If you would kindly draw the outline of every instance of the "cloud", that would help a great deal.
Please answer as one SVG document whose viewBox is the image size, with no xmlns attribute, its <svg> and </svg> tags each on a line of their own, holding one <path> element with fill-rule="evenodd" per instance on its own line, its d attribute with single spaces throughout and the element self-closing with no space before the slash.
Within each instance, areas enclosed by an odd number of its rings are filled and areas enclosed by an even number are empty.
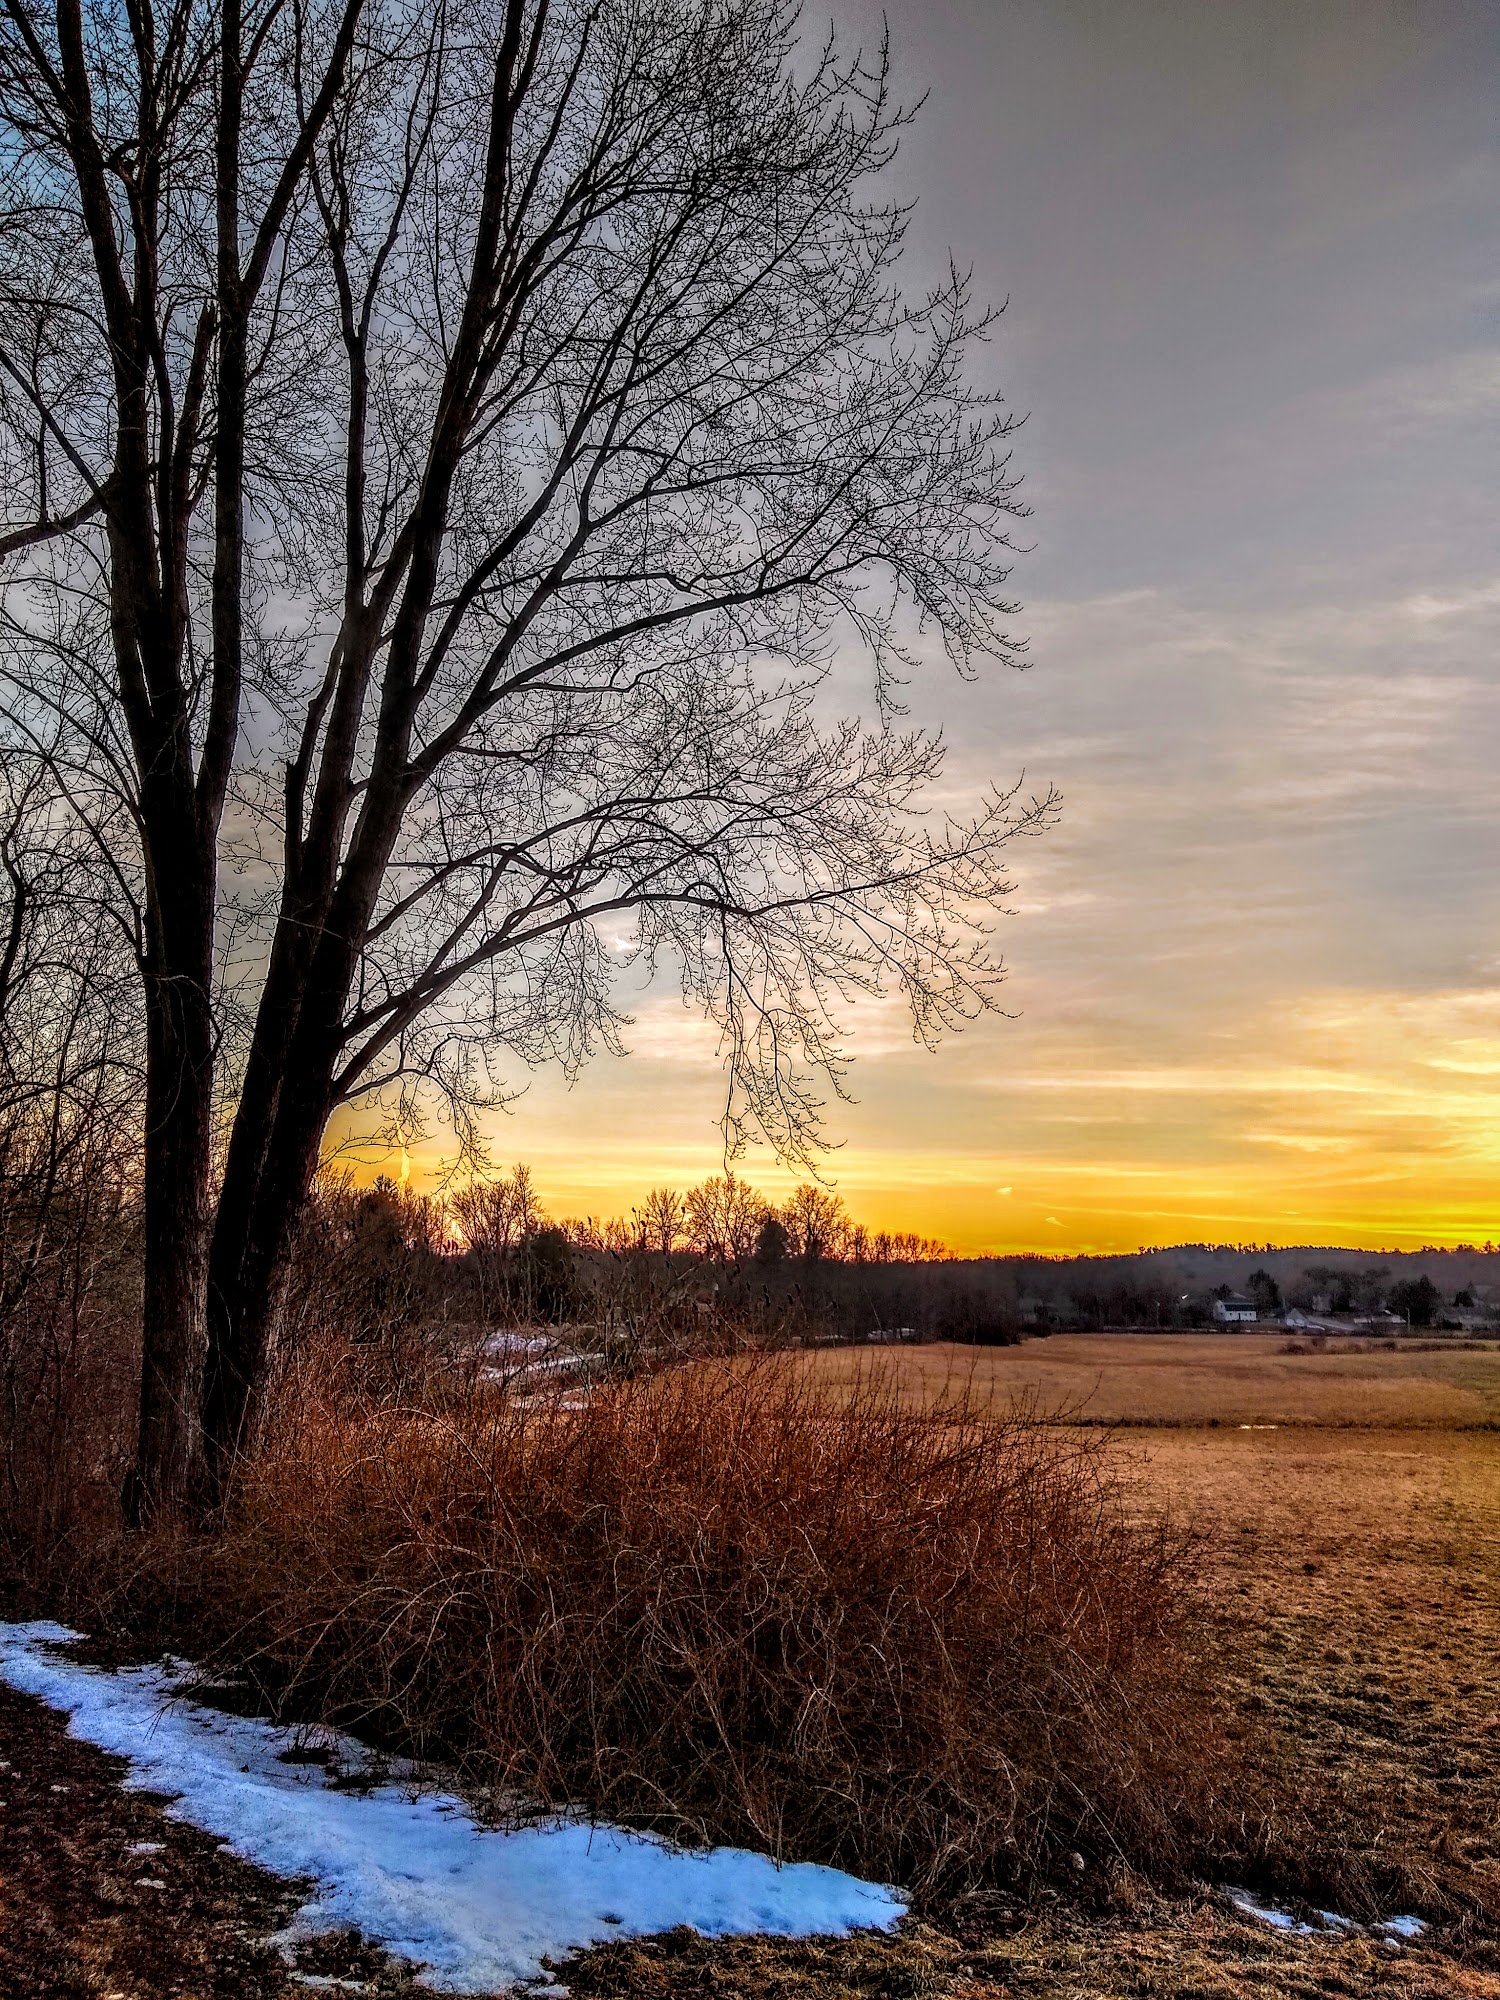
<svg viewBox="0 0 1500 2000">
<path fill-rule="evenodd" d="M 1500 352 L 1488 347 L 1441 355 L 1418 364 L 1376 373 L 1350 389 L 1327 395 L 1322 402 L 1322 410 L 1356 436 L 1380 441 L 1382 448 L 1401 443 L 1409 433 L 1500 420 Z"/>
<path fill-rule="evenodd" d="M 1500 1158 L 1500 797 L 1492 772 L 1500 725 L 1500 579 L 1494 557 L 1493 456 L 1500 401 L 1492 47 L 1473 8 L 1310 10 L 1268 0 L 1245 9 L 1024 0 L 1006 9 L 939 0 L 901 24 L 896 56 L 936 100 L 905 153 L 916 253 L 941 272 L 950 240 L 976 262 L 979 290 L 1015 301 L 985 359 L 1032 417 L 1017 442 L 1038 550 L 1017 567 L 1033 668 L 960 683 L 916 632 L 912 720 L 944 729 L 951 756 L 939 805 L 960 810 L 990 779 L 1056 783 L 1065 802 L 1057 833 L 1016 851 L 1013 915 L 997 923 L 1012 1019 L 987 1018 L 928 1057 L 893 998 L 849 1011 L 855 1105 L 836 1107 L 834 1175 L 864 1218 L 978 1246 L 1096 1244 L 1310 1230 L 1365 1243 L 1496 1233 Z M 598 1063 L 575 1094 L 539 1076 L 500 1142 L 579 1207 L 633 1201 L 652 1182 L 689 1180 L 717 1166 L 723 1069 L 716 1039 L 666 986 L 625 995 L 631 1060 Z M 849 651 L 829 679 L 830 714 L 869 703 L 868 669 Z M 878 35 L 877 0 L 839 1 Z"/>
</svg>

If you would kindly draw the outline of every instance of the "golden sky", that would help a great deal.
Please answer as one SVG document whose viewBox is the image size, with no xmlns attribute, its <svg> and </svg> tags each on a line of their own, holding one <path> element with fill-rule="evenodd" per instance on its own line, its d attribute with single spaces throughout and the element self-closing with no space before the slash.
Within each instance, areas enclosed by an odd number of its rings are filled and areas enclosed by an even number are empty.
<svg viewBox="0 0 1500 2000">
<path fill-rule="evenodd" d="M 1064 794 L 1058 831 L 1017 854 L 1016 893 L 1000 928 L 1013 1018 L 985 1020 L 932 1055 L 915 1048 L 894 1007 L 869 1007 L 849 1023 L 856 1104 L 833 1108 L 828 1173 L 860 1220 L 939 1235 L 965 1251 L 1112 1249 L 1202 1239 L 1388 1245 L 1500 1238 L 1500 304 L 1500 164 L 1493 113 L 1497 51 L 1481 5 L 1239 0 L 1233 9 L 1167 0 L 1019 0 L 1006 8 L 940 0 L 891 13 L 902 79 L 934 93 L 902 171 L 921 204 L 913 243 L 918 276 L 953 244 L 986 292 L 1012 300 L 992 361 L 1027 421 L 1017 453 L 1034 507 L 1035 550 L 1017 568 L 1034 668 L 961 686 L 936 662 L 913 679 L 913 716 L 948 735 L 952 800 L 1019 774 Z M 496 1158 L 529 1161 L 554 1213 L 623 1212 L 656 1182 L 684 1185 L 718 1168 L 719 1066 L 713 1041 L 661 987 L 623 995 L 631 1055 L 597 1059 L 574 1089 L 541 1073 L 493 1128 Z M 829 700 L 851 709 L 868 699 L 857 661 L 838 662 Z M 752 1154 L 741 1170 L 773 1195 L 791 1178 Z M 443 1147 L 437 1132 L 412 1165 L 430 1174 Z M 866 27 L 880 10 L 846 0 L 844 18 Z"/>
<path fill-rule="evenodd" d="M 1221 619 L 1151 593 L 1036 609 L 1038 668 L 1002 684 L 947 691 L 955 791 L 1010 758 L 1057 781 L 1066 802 L 1058 831 L 1017 855 L 1017 889 L 1000 932 L 1010 960 L 1006 1018 L 985 1019 L 932 1054 L 915 1046 L 898 1004 L 868 1005 L 849 1021 L 856 1103 L 831 1107 L 828 1173 L 860 1220 L 939 1235 L 964 1251 L 1116 1249 L 1189 1240 L 1243 1240 L 1393 1246 L 1500 1238 L 1500 899 L 1491 746 L 1500 740 L 1500 680 L 1469 665 L 1500 656 L 1500 591 Z M 542 1072 L 491 1129 L 498 1160 L 527 1159 L 556 1214 L 623 1213 L 657 1181 L 684 1185 L 718 1169 L 722 1072 L 712 1034 L 667 991 L 632 997 L 626 1058 L 599 1057 L 573 1088 Z M 792 1184 L 767 1156 L 750 1155 L 740 1169 L 772 1195 Z M 438 1164 L 442 1133 L 414 1156 L 419 1179 Z"/>
</svg>

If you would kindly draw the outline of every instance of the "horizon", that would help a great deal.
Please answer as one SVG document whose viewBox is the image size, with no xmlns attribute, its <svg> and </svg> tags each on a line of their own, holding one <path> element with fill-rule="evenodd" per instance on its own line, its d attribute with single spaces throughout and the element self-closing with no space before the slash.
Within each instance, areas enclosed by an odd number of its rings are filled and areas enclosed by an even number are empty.
<svg viewBox="0 0 1500 2000">
<path fill-rule="evenodd" d="M 909 280 L 919 286 L 953 249 L 983 295 L 1010 300 L 988 359 L 1023 425 L 1015 452 L 1033 514 L 1014 579 L 1031 670 L 982 670 L 972 685 L 927 661 L 908 690 L 913 721 L 945 728 L 953 751 L 939 806 L 1018 778 L 1063 793 L 1060 826 L 1016 855 L 1011 914 L 999 920 L 1007 1008 L 928 1052 L 914 1047 L 894 1002 L 844 1009 L 854 1103 L 831 1105 L 825 1176 L 869 1226 L 917 1230 L 972 1254 L 1119 1253 L 1197 1237 L 1324 1238 L 1351 1249 L 1482 1240 L 1500 1233 L 1500 822 L 1487 753 L 1500 736 L 1500 577 L 1493 546 L 1496 423 L 1500 407 L 1500 153 L 1492 112 L 1500 55 L 1478 4 L 1191 7 L 1186 0 L 1022 0 L 1005 11 L 941 0 L 891 18 L 897 90 L 930 97 L 893 171 L 892 191 L 915 200 Z M 653 1183 L 687 1184 L 722 1168 L 720 1052 L 666 981 L 620 980 L 628 1058 L 595 1057 L 578 1085 L 513 1066 L 520 1100 L 486 1129 L 495 1158 L 529 1160 L 563 1212 L 618 1211 Z M 868 45 L 880 30 L 876 0 L 840 0 L 839 26 Z M 803 1176 L 752 1153 L 735 1168 L 778 1197 Z M 840 658 L 829 682 L 834 707 L 868 708 L 869 690 Z M 411 1148 L 419 1183 L 443 1171 L 443 1133 Z"/>
<path fill-rule="evenodd" d="M 848 1209 L 848 1221 L 872 1236 L 881 1231 L 931 1242 L 953 1262 L 1040 1259 L 1057 1262 L 1097 1259 L 1101 1261 L 1183 1253 L 1254 1257 L 1299 1254 L 1377 1257 L 1440 1256 L 1500 1256 L 1500 1241 L 1491 1238 L 1401 1243 L 1351 1243 L 1304 1238 L 1281 1241 L 1248 1239 L 1182 1238 L 1110 1248 L 1087 1246 L 1066 1249 L 1052 1242 L 997 1250 L 973 1250 L 957 1247 L 939 1233 L 916 1230 L 898 1216 L 871 1222 L 864 1213 Z M 601 1229 L 614 1222 L 627 1222 L 639 1213 L 649 1195 L 661 1182 L 640 1188 L 627 1206 L 574 1211 L 553 1202 L 544 1183 L 540 1186 L 527 1161 L 514 1169 L 529 1174 L 543 1224 L 571 1228 L 590 1225 Z M 390 1175 L 385 1158 L 366 1159 L 353 1173 L 354 1184 L 363 1190 L 383 1181 L 413 1194 L 442 1200 L 447 1188 L 443 1178 L 415 1171 L 403 1179 Z M 731 1166 L 730 1170 L 757 1195 L 766 1195 L 763 1187 Z M 774 1206 L 783 1202 L 790 1186 L 778 1197 L 765 1197 Z M 671 1190 L 686 1195 L 690 1183 Z M 504 1175 L 503 1167 L 487 1170 Z M 710 1171 L 723 1172 L 722 1162 Z"/>
</svg>

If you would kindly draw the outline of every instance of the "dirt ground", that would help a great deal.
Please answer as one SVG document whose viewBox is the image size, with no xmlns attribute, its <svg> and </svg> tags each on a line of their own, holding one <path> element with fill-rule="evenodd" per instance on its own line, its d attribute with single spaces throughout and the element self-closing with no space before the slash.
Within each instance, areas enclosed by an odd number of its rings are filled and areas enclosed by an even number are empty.
<svg viewBox="0 0 1500 2000">
<path fill-rule="evenodd" d="M 713 1943 L 686 1932 L 599 1948 L 558 1971 L 579 2000 L 945 2000 L 1127 2000 L 1127 1995 L 1179 2000 L 1325 2000 L 1368 1995 L 1384 2000 L 1500 2000 L 1500 1972 L 1425 1946 L 1388 1948 L 1366 1939 L 1291 1939 L 1236 1915 L 1210 1892 L 1169 1899 L 1123 1883 L 1105 1908 L 1090 1913 L 1052 1896 L 1024 1908 L 1000 1898 L 976 1898 L 942 1927 L 913 1922 L 901 1936 L 779 1943 L 756 1938 Z M 0 1995 L 9 2000 L 301 2000 L 312 1991 L 361 1992 L 379 2000 L 421 1992 L 409 1973 L 347 1934 L 301 1947 L 292 1964 L 267 1941 L 296 1908 L 297 1889 L 232 1858 L 211 1838 L 166 1817 L 159 1798 L 120 1789 L 121 1762 L 67 1738 L 60 1718 L 30 1700 L 0 1689 Z"/>
<path fill-rule="evenodd" d="M 707 1942 L 689 1934 L 601 1947 L 561 1971 L 579 1999 L 833 2000 L 840 1995 L 972 2000 L 1304 2000 L 1369 1995 L 1396 2000 L 1500 2000 L 1500 1434 L 1432 1429 L 1236 1429 L 1126 1431 L 1117 1446 L 1132 1493 L 1201 1528 L 1216 1592 L 1253 1635 L 1252 1664 L 1230 1698 L 1293 1768 L 1305 1823 L 1288 1828 L 1289 1844 L 1332 1829 L 1350 1845 L 1347 1906 L 1361 1892 L 1387 1913 L 1415 1903 L 1441 1920 L 1421 1944 L 1396 1949 L 1368 1936 L 1291 1938 L 1237 1915 L 1211 1886 L 1169 1897 L 1126 1878 L 1081 1883 L 1081 1899 L 977 1897 L 941 1925 L 913 1924 L 897 1939 Z M 66 1739 L 58 1717 L 0 1689 L 0 1996 L 12 2000 L 280 2000 L 311 1991 L 414 1992 L 408 1975 L 351 1938 L 327 1940 L 291 1966 L 266 1941 L 295 1907 L 296 1891 L 232 1859 L 212 1839 L 164 1818 L 160 1801 L 118 1789 L 119 1762 Z"/>
</svg>

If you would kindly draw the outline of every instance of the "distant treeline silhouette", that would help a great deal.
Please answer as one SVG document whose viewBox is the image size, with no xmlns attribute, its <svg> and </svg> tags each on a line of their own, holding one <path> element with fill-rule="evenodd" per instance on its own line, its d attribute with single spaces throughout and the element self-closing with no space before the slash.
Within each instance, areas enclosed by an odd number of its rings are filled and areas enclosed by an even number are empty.
<svg viewBox="0 0 1500 2000">
<path fill-rule="evenodd" d="M 997 1340 L 1016 1338 L 1015 1320 L 953 1274 L 960 1268 L 945 1244 L 913 1232 L 872 1231 L 851 1217 L 839 1195 L 824 1187 L 805 1183 L 778 1205 L 730 1170 L 683 1191 L 660 1185 L 625 1217 L 551 1219 L 526 1165 L 485 1177 L 436 1198 L 408 1196 L 387 1179 L 360 1194 L 344 1183 L 339 1202 L 355 1217 L 383 1209 L 392 1234 L 475 1286 L 480 1317 L 562 1320 L 628 1311 L 632 1319 L 704 1315 L 762 1338 L 863 1338 L 872 1335 Z"/>
<path fill-rule="evenodd" d="M 1116 1255 L 1023 1254 L 961 1258 L 939 1241 L 910 1232 L 872 1231 L 855 1221 L 835 1192 L 807 1183 L 778 1205 L 730 1171 L 683 1191 L 658 1186 L 622 1218 L 552 1219 L 525 1165 L 432 1197 L 413 1196 L 385 1178 L 360 1191 L 347 1181 L 325 1183 L 311 1228 L 325 1243 L 318 1256 L 320 1314 L 327 1305 L 328 1233 L 364 1247 L 346 1252 L 366 1274 L 377 1239 L 381 1258 L 414 1272 L 426 1261 L 431 1277 L 415 1288 L 444 1294 L 442 1317 L 564 1321 L 624 1310 L 653 1314 L 705 1313 L 761 1336 L 842 1339 L 889 1337 L 997 1343 L 1054 1332 L 1126 1329 L 1188 1330 L 1216 1325 L 1215 1301 L 1230 1291 L 1248 1294 L 1265 1322 L 1290 1310 L 1348 1316 L 1395 1315 L 1415 1327 L 1457 1325 L 1452 1313 L 1483 1316 L 1500 1297 L 1500 1254 L 1493 1246 L 1378 1253 L 1340 1247 L 1188 1244 Z"/>
</svg>

